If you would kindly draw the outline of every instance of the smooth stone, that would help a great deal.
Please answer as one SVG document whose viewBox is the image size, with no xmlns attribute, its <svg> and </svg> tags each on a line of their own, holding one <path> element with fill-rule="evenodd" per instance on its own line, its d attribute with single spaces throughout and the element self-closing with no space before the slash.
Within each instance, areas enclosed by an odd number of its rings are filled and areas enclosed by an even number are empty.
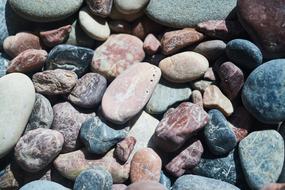
<svg viewBox="0 0 285 190">
<path fill-rule="evenodd" d="M 35 99 L 35 90 L 32 82 L 26 75 L 18 73 L 14 73 L 6 75 L 0 79 L 0 121 L 1 125 L 0 130 L 0 145 L 1 143 L 0 152 L 0 158 L 2 158 L 14 147 L 24 131 L 27 124 L 34 105 Z"/>
<path fill-rule="evenodd" d="M 40 190 L 38 189 L 43 190 L 69 190 L 69 189 L 57 183 L 51 181 L 43 180 L 35 180 L 37 181 L 33 181 L 27 184 L 20 188 L 20 190 Z"/>
<path fill-rule="evenodd" d="M 133 183 L 126 188 L 125 190 L 146 190 L 144 189 L 151 190 L 165 190 L 164 186 L 156 182 L 152 181 L 141 181 L 139 182 Z"/>
<path fill-rule="evenodd" d="M 226 44 L 221 40 L 210 40 L 208 41 L 202 42 L 197 45 L 193 50 L 195 52 L 200 53 L 200 54 L 205 56 L 209 61 L 214 61 L 217 59 L 225 52 L 226 48 Z"/>
<path fill-rule="evenodd" d="M 25 130 L 25 133 L 31 130 L 39 128 L 44 128 L 48 129 L 51 127 L 53 120 L 53 110 L 51 104 L 48 99 L 43 96 L 43 95 L 36 93 L 36 97 L 32 112 L 29 119 L 28 123 Z"/>
<path fill-rule="evenodd" d="M 144 9 L 147 4 L 148 4 L 149 0 L 114 0 L 114 5 L 115 5 L 117 10 L 122 13 L 125 14 L 131 14 L 139 12 Z"/>
<path fill-rule="evenodd" d="M 161 171 L 160 178 L 160 179 L 159 183 L 163 185 L 166 189 L 166 190 L 170 190 L 171 188 L 171 180 L 165 175 L 163 171 Z"/>
<path fill-rule="evenodd" d="M 38 1 L 30 0 L 9 0 L 9 2 L 14 11 L 19 15 L 24 18 L 35 22 L 51 22 L 55 21 L 62 20 L 74 14 L 81 6 L 83 2 L 83 0 L 51 0 L 53 1 L 47 0 Z"/>
<path fill-rule="evenodd" d="M 239 144 L 239 156 L 241 161 L 242 169 L 249 186 L 253 189 L 260 189 L 265 185 L 271 183 L 275 183 L 281 173 L 284 159 L 284 141 L 281 135 L 277 131 L 271 130 L 264 131 L 253 132 L 243 139 Z"/>
<path fill-rule="evenodd" d="M 145 39 L 144 41 L 143 48 L 145 52 L 149 55 L 153 55 L 156 54 L 161 46 L 161 42 L 152 34 L 148 34 Z"/>
<path fill-rule="evenodd" d="M 64 43 L 67 40 L 72 29 L 72 27 L 71 25 L 67 25 L 56 29 L 46 31 L 42 31 L 39 33 L 40 37 L 40 38 L 44 44 L 45 45 L 48 47 L 53 47 L 60 44 Z"/>
<path fill-rule="evenodd" d="M 236 39 L 229 42 L 228 43 L 226 47 L 226 52 L 229 59 L 238 66 L 246 70 L 252 70 L 262 64 L 263 57 L 261 52 L 259 48 L 254 44 L 251 42 L 247 40 L 240 39 Z"/>
<path fill-rule="evenodd" d="M 50 129 L 38 128 L 27 132 L 24 136 L 20 138 L 16 145 L 14 154 L 16 160 L 20 167 L 26 171 L 31 172 L 35 172 L 39 171 L 43 169 L 59 154 L 62 149 L 64 141 L 64 137 L 60 132 Z"/>
<path fill-rule="evenodd" d="M 107 21 L 102 18 L 98 16 L 93 15 L 87 7 L 83 7 L 79 12 L 79 21 L 82 28 L 86 33 L 87 35 L 93 39 L 101 41 L 105 41 L 109 37 L 111 32 Z"/>
<path fill-rule="evenodd" d="M 96 189 L 105 190 L 112 190 L 112 186 L 113 182 L 111 174 L 103 168 L 97 167 L 98 168 L 90 169 L 86 170 L 80 173 L 80 175 L 76 178 L 73 190 L 83 190 L 81 189 L 88 190 L 92 190 Z"/>
<path fill-rule="evenodd" d="M 225 190 L 238 190 L 240 189 L 228 183 L 218 180 L 210 178 L 200 176 L 192 175 L 184 175 L 177 179 L 173 186 L 172 185 L 172 190 L 190 190 L 188 189 L 195 190 L 210 190 L 214 189 Z"/>
<path fill-rule="evenodd" d="M 285 120 L 285 97 L 283 91 L 285 91 L 285 88 L 283 87 L 283 83 L 285 79 L 285 59 L 278 59 L 267 62 L 260 66 L 251 73 L 247 79 L 244 85 L 242 92 L 242 98 L 243 104 L 248 111 L 258 120 L 264 123 L 272 124 L 281 122 Z"/>
<path fill-rule="evenodd" d="M 229 16 L 229 15 L 236 6 L 236 0 L 206 0 L 202 1 L 190 0 L 179 0 L 175 1 L 169 0 L 160 1 L 154 0 L 150 0 L 150 1 L 145 11 L 148 16 L 155 21 L 161 24 L 172 27 L 177 28 L 177 27 L 181 28 L 185 27 L 194 26 L 199 23 L 203 21 L 207 21 L 213 19 L 224 19 Z"/>
<path fill-rule="evenodd" d="M 203 79 L 213 81 L 213 82 L 217 80 L 216 75 L 213 69 L 213 67 L 209 67 L 205 74 L 204 73 Z"/>
<path fill-rule="evenodd" d="M 160 79 L 161 73 L 160 69 L 157 67 L 148 63 L 144 62 L 145 63 L 137 63 L 133 65 L 128 69 L 116 78 L 108 87 L 103 97 L 102 102 L 102 108 L 104 116 L 109 120 L 115 123 L 120 124 L 125 123 L 139 113 L 144 107 L 147 103 L 151 96 L 156 86 Z"/>
<path fill-rule="evenodd" d="M 150 99 L 145 108 L 148 113 L 153 114 L 160 114 L 166 112 L 169 107 L 178 102 L 185 101 L 189 99 L 191 95 L 191 90 L 189 87 L 185 86 L 179 86 L 164 82 L 160 82 L 156 87 Z"/>
<path fill-rule="evenodd" d="M 4 54 L 0 52 L 0 78 L 6 75 L 7 69 L 9 64 L 9 60 L 6 58 Z"/>
<path fill-rule="evenodd" d="M 113 4 L 113 0 L 86 0 L 87 5 L 89 9 L 92 13 L 93 14 L 104 18 L 110 15 L 112 8 Z"/>
<path fill-rule="evenodd" d="M 93 54 L 94 51 L 92 49 L 86 48 L 70 45 L 59 45 L 55 47 L 49 52 L 48 57 L 45 64 L 45 69 L 47 70 L 62 69 L 72 71 L 76 73 L 79 77 L 83 76 L 87 71 L 88 70 L 92 60 Z"/>
<path fill-rule="evenodd" d="M 122 163 L 126 163 L 130 156 L 134 148 L 136 143 L 136 139 L 130 135 L 123 140 L 121 142 L 117 143 L 114 153 L 114 155 L 118 161 L 119 160 Z"/>
<path fill-rule="evenodd" d="M 95 73 L 87 73 L 82 77 L 78 80 L 76 84 L 68 97 L 69 100 L 74 104 L 80 107 L 87 108 L 92 108 L 99 104 L 101 101 L 107 87 L 107 81 L 102 75 Z"/>
<path fill-rule="evenodd" d="M 189 51 L 187 52 L 179 53 L 172 56 L 166 58 L 161 61 L 160 60 L 159 66 L 162 72 L 162 76 L 166 79 L 172 82 L 177 83 L 181 83 L 190 82 L 199 78 L 202 77 L 209 67 L 209 63 L 207 59 L 202 55 L 194 52 Z"/>
<path fill-rule="evenodd" d="M 213 81 L 203 80 L 196 80 L 198 81 L 193 81 L 195 82 L 191 83 L 191 87 L 195 90 L 198 90 L 202 93 L 206 92 L 205 91 L 209 86 L 214 84 L 214 83 Z"/>
<path fill-rule="evenodd" d="M 281 190 L 285 189 L 285 184 L 283 183 L 278 184 L 280 183 L 272 183 L 270 184 L 269 184 L 263 187 L 261 190 Z"/>
<path fill-rule="evenodd" d="M 112 190 L 124 190 L 128 187 L 124 184 L 113 184 L 112 186 Z"/>
<path fill-rule="evenodd" d="M 94 55 L 91 66 L 91 70 L 94 72 L 100 73 L 108 79 L 113 79 L 116 77 L 136 62 L 140 62 L 144 59 L 145 55 L 143 48 L 143 42 L 138 38 L 134 36 L 127 34 L 116 34 L 110 36 L 107 41 L 100 46 L 95 50 Z"/>
<path fill-rule="evenodd" d="M 124 14 L 118 11 L 116 7 L 117 6 L 112 6 L 112 9 L 110 14 L 109 17 L 114 20 L 123 20 L 128 22 L 132 22 L 141 17 L 144 15 L 144 11 L 142 9 L 140 12 L 129 14 Z"/>
</svg>

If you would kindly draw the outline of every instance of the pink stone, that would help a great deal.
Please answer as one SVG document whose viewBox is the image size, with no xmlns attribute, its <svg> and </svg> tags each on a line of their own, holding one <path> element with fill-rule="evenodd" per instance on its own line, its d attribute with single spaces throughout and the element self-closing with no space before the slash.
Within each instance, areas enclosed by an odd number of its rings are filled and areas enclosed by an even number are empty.
<svg viewBox="0 0 285 190">
<path fill-rule="evenodd" d="M 70 31 L 71 33 L 72 27 L 71 25 L 67 25 L 62 27 L 61 27 L 57 29 L 46 31 L 40 32 L 40 37 L 44 44 L 48 47 L 53 47 L 64 42 L 68 38 Z"/>
<path fill-rule="evenodd" d="M 208 80 L 215 81 L 216 81 L 216 77 L 212 67 L 208 68 L 208 69 L 204 75 L 204 77 L 203 78 Z"/>
<path fill-rule="evenodd" d="M 150 55 L 152 55 L 156 53 L 157 53 L 157 52 L 159 49 L 161 45 L 160 41 L 152 34 L 148 34 L 144 41 L 144 45 L 143 47 L 146 53 Z"/>
<path fill-rule="evenodd" d="M 136 139 L 134 137 L 130 136 L 129 136 L 122 141 L 118 143 L 115 149 L 114 154 L 115 156 L 120 162 L 125 163 L 128 159 L 134 148 L 136 143 Z"/>
<path fill-rule="evenodd" d="M 127 190 L 166 190 L 166 188 L 161 184 L 157 182 L 151 181 L 139 181 L 141 182 L 137 182 L 130 185 L 125 189 Z"/>
</svg>

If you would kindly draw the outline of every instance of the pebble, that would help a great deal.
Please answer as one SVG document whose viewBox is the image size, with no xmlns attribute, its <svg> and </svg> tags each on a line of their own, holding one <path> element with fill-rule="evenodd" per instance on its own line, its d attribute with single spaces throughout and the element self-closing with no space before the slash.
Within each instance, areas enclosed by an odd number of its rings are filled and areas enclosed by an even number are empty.
<svg viewBox="0 0 285 190">
<path fill-rule="evenodd" d="M 215 72 L 214 72 L 212 67 L 208 68 L 208 69 L 204 75 L 203 77 L 205 80 L 209 80 L 214 82 L 215 81 L 217 80 Z"/>
<path fill-rule="evenodd" d="M 130 14 L 124 14 L 118 11 L 116 7 L 117 6 L 113 6 L 110 14 L 109 17 L 114 20 L 122 20 L 130 22 L 132 22 L 141 17 L 144 15 L 144 11 L 143 10 L 139 12 Z"/>
<path fill-rule="evenodd" d="M 204 93 L 203 96 L 203 104 L 205 108 L 212 109 L 217 109 L 222 112 L 225 116 L 229 116 L 235 111 L 231 102 L 221 91 L 216 85 L 210 85 L 210 86 L 206 88 Z"/>
<path fill-rule="evenodd" d="M 214 61 L 220 57 L 223 53 L 225 53 L 226 48 L 226 44 L 221 40 L 210 40 L 208 41 L 202 42 L 197 45 L 193 50 L 194 52 L 199 53 L 204 56 L 210 61 Z"/>
<path fill-rule="evenodd" d="M 67 40 L 72 29 L 72 27 L 71 25 L 67 25 L 56 29 L 45 31 L 41 31 L 39 34 L 40 38 L 44 44 L 45 45 L 48 47 L 53 47 L 60 44 L 64 43 Z"/>
<path fill-rule="evenodd" d="M 161 172 L 160 179 L 159 183 L 163 185 L 166 189 L 166 190 L 170 190 L 171 188 L 171 180 L 164 174 L 163 169 Z"/>
<path fill-rule="evenodd" d="M 276 60 L 272 60 L 263 64 L 256 69 L 250 74 L 245 83 L 242 92 L 242 98 L 243 104 L 248 111 L 258 120 L 264 123 L 272 124 L 274 123 L 278 123 L 285 120 L 285 97 L 283 92 L 285 89 L 283 86 L 283 82 L 285 79 L 285 59 L 278 59 Z"/>
<path fill-rule="evenodd" d="M 259 48 L 254 44 L 251 42 L 247 40 L 239 39 L 235 39 L 227 43 L 226 51 L 228 58 L 235 64 L 243 69 L 248 70 L 252 70 L 262 64 L 263 57 L 261 52 Z"/>
<path fill-rule="evenodd" d="M 0 78 L 6 75 L 8 66 L 9 65 L 9 61 L 5 55 L 6 54 L 4 54 L 0 52 Z"/>
<path fill-rule="evenodd" d="M 124 184 L 113 184 L 112 186 L 112 190 L 126 190 L 127 186 Z"/>
<path fill-rule="evenodd" d="M 137 140 L 133 137 L 132 136 L 128 136 L 123 140 L 121 142 L 117 143 L 114 153 L 114 156 L 122 163 L 126 163 L 130 156 L 130 155 L 134 149 L 135 145 Z"/>
<path fill-rule="evenodd" d="M 191 83 L 192 88 L 196 90 L 198 90 L 203 93 L 204 93 L 206 89 L 210 86 L 214 84 L 214 83 L 213 81 L 203 80 L 196 80 L 198 81 L 193 81 L 195 82 Z"/>
<path fill-rule="evenodd" d="M 171 106 L 176 103 L 183 101 L 185 101 L 189 99 L 191 95 L 191 90 L 188 86 L 175 85 L 165 82 L 160 82 L 156 87 L 150 99 L 145 108 L 148 113 L 153 114 L 160 114 L 165 112 Z"/>
<path fill-rule="evenodd" d="M 20 138 L 16 145 L 15 150 L 15 158 L 20 167 L 26 171 L 31 172 L 35 172 L 39 171 L 43 169 L 59 154 L 62 149 L 64 138 L 62 134 L 57 131 L 49 129 L 39 128 L 27 132 L 25 135 Z"/>
<path fill-rule="evenodd" d="M 104 93 L 107 87 L 107 81 L 102 75 L 95 73 L 87 73 L 82 77 L 78 80 L 76 84 L 68 97 L 69 100 L 74 104 L 80 107 L 85 108 L 93 108 L 98 105 L 101 101 Z"/>
<path fill-rule="evenodd" d="M 202 107 L 203 107 L 203 100 L 202 93 L 198 90 L 194 90 L 192 93 L 192 97 L 191 95 L 192 101 L 193 103 L 198 105 Z"/>
<path fill-rule="evenodd" d="M 140 12 L 148 4 L 149 0 L 114 0 L 114 5 L 115 5 L 117 10 L 122 13 L 125 14 L 131 14 Z"/>
<path fill-rule="evenodd" d="M 155 132 L 155 141 L 157 146 L 161 149 L 167 152 L 174 152 L 180 148 L 191 136 L 203 128 L 208 122 L 208 115 L 203 109 L 203 108 L 195 104 L 188 102 L 183 102 L 176 108 L 171 108 L 165 113 L 163 118 L 158 125 Z"/>
<path fill-rule="evenodd" d="M 237 144 L 237 140 L 235 134 L 232 129 L 228 126 L 228 122 L 224 116 L 219 110 L 213 109 L 208 112 L 210 118 L 209 123 L 205 126 L 204 131 L 204 137 L 209 149 L 213 154 L 218 155 L 223 155 L 230 152 L 230 151 L 234 149 Z"/>
<path fill-rule="evenodd" d="M 133 183 L 126 188 L 125 190 L 146 190 L 144 189 L 151 190 L 165 190 L 164 186 L 156 182 L 152 181 L 138 181 L 140 182 Z"/>
<path fill-rule="evenodd" d="M 104 18 L 110 15 L 112 8 L 113 4 L 113 0 L 86 0 L 87 5 L 89 9 L 92 13 L 93 14 Z"/>
<path fill-rule="evenodd" d="M 79 77 L 83 76 L 87 71 L 88 70 L 92 60 L 93 54 L 94 51 L 92 49 L 80 47 L 72 45 L 68 45 L 62 44 L 64 45 L 59 45 L 55 47 L 49 52 L 48 57 L 45 63 L 45 69 L 47 70 L 62 69 L 71 71 L 75 72 L 78 76 Z"/>
<path fill-rule="evenodd" d="M 175 1 L 169 0 L 160 1 L 154 0 L 150 0 L 150 1 L 145 11 L 148 16 L 152 19 L 161 24 L 171 27 L 177 28 L 177 27 L 181 28 L 186 27 L 193 26 L 201 22 L 213 19 L 225 19 L 232 11 L 236 5 L 236 0 L 206 0 L 202 1 L 190 0 L 179 0 Z"/>
<path fill-rule="evenodd" d="M 253 189 L 260 189 L 265 185 L 270 183 L 274 183 L 277 181 L 282 169 L 284 158 L 284 141 L 281 135 L 277 131 L 271 130 L 262 131 L 252 132 L 239 143 L 239 156 L 241 161 L 242 169 L 249 186 Z"/>
<path fill-rule="evenodd" d="M 0 130 L 0 158 L 2 158 L 14 147 L 24 131 L 29 119 L 30 115 L 32 111 L 35 100 L 35 91 L 32 82 L 26 75 L 18 73 L 14 73 L 3 76 L 0 80 L 0 97 L 0 121 L 1 125 Z"/>
<path fill-rule="evenodd" d="M 143 48 L 145 52 L 149 55 L 153 55 L 158 52 L 158 51 L 161 46 L 161 44 L 159 40 L 152 34 L 148 34 L 145 39 L 144 41 Z"/>
<path fill-rule="evenodd" d="M 39 71 L 42 69 L 47 58 L 48 53 L 44 50 L 29 49 L 22 52 L 13 59 L 10 63 L 7 69 L 7 72 L 10 73 L 14 72 L 29 73 Z"/>
<path fill-rule="evenodd" d="M 43 190 L 69 190 L 69 189 L 57 183 L 51 181 L 43 180 L 35 180 L 37 181 L 33 181 L 29 183 L 28 183 L 19 189 L 20 190 L 40 190 L 38 189 Z"/>
<path fill-rule="evenodd" d="M 19 15 L 24 18 L 35 22 L 51 22 L 55 21 L 62 20 L 76 13 L 81 6 L 83 2 L 83 0 L 51 0 L 53 1 L 47 0 L 36 1 L 30 0 L 9 0 L 9 2 L 14 11 Z"/>
<path fill-rule="evenodd" d="M 111 32 L 109 27 L 108 22 L 99 16 L 92 15 L 92 14 L 89 9 L 88 10 L 86 6 L 79 11 L 79 18 L 80 24 L 82 28 L 86 33 L 87 35 L 93 39 L 101 41 L 105 41 L 109 37 Z"/>
<path fill-rule="evenodd" d="M 204 35 L 193 28 L 183 28 L 185 29 L 167 32 L 164 34 L 161 40 L 162 49 L 162 53 L 166 55 L 168 55 L 176 53 L 180 50 L 186 47 L 194 44 L 204 39 Z"/>
<path fill-rule="evenodd" d="M 116 77 L 136 62 L 139 62 L 143 60 L 145 56 L 143 49 L 143 42 L 136 37 L 128 34 L 117 34 L 115 35 L 111 35 L 105 43 L 98 47 L 94 53 L 94 55 L 91 66 L 91 70 L 95 72 L 100 73 L 108 79 L 113 79 Z"/>
<path fill-rule="evenodd" d="M 162 163 L 161 159 L 153 149 L 149 148 L 143 148 L 136 152 L 133 157 L 131 162 L 130 177 L 131 182 L 134 183 L 140 181 L 149 181 L 147 180 L 159 182 L 160 177 L 160 173 L 162 165 Z"/>
<path fill-rule="evenodd" d="M 112 186 L 113 182 L 111 174 L 103 168 L 97 167 L 97 168 L 85 170 L 84 171 L 80 173 L 80 175 L 76 178 L 73 190 L 83 190 L 81 189 L 88 190 L 100 189 L 103 190 L 112 190 Z"/>
<path fill-rule="evenodd" d="M 279 183 L 273 183 L 269 184 L 263 187 L 261 190 L 283 190 L 285 188 L 285 184 L 283 183 L 277 184 Z"/>
<path fill-rule="evenodd" d="M 159 66 L 162 72 L 162 75 L 165 79 L 175 83 L 181 83 L 190 82 L 202 77 L 209 67 L 209 63 L 207 59 L 202 55 L 194 52 L 189 51 L 187 52 L 179 53 L 172 56 L 166 58 L 161 61 L 160 60 Z"/>
<path fill-rule="evenodd" d="M 141 111 L 144 107 L 150 98 L 156 86 L 160 79 L 161 73 L 160 69 L 155 66 L 145 62 L 146 63 L 137 63 L 133 65 L 128 69 L 116 78 L 108 87 L 103 97 L 102 102 L 102 108 L 104 116 L 109 120 L 115 123 L 120 124 L 125 123 Z"/>
<path fill-rule="evenodd" d="M 131 24 L 125 21 L 121 20 L 110 20 L 108 23 L 110 28 L 113 33 L 121 33 L 130 34 L 131 32 Z"/>
</svg>

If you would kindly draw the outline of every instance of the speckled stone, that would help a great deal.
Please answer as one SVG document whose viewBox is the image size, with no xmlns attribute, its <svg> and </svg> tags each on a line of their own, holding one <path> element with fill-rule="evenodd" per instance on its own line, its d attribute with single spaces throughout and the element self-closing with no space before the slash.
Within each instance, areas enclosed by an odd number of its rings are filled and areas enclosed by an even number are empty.
<svg viewBox="0 0 285 190">
<path fill-rule="evenodd" d="M 67 25 L 56 29 L 45 31 L 41 31 L 39 34 L 42 41 L 47 47 L 53 47 L 62 43 L 66 41 L 67 40 L 72 29 L 72 27 L 71 25 Z"/>
<path fill-rule="evenodd" d="M 178 27 L 182 27 L 180 28 L 186 27 L 193 26 L 203 21 L 214 19 L 225 19 L 230 13 L 236 5 L 236 0 L 206 0 L 202 1 L 190 0 L 176 0 L 178 1 L 166 0 L 163 1 L 159 0 L 151 0 L 146 9 L 146 14 L 152 19 L 158 22 L 158 23 L 177 28 Z"/>
<path fill-rule="evenodd" d="M 86 48 L 70 45 L 59 45 L 55 47 L 49 52 L 48 57 L 45 64 L 45 69 L 49 70 L 58 69 L 63 69 L 73 71 L 80 77 L 85 73 L 86 73 L 91 63 L 94 51 L 92 49 Z"/>
<path fill-rule="evenodd" d="M 2 52 L 1 54 L 0 52 L 0 78 L 4 76 L 5 75 L 6 75 L 8 64 L 9 66 L 9 61 Z"/>
<path fill-rule="evenodd" d="M 20 190 L 40 190 L 38 189 L 45 190 L 69 190 L 69 189 L 57 183 L 51 181 L 43 180 L 35 180 L 37 181 L 33 181 L 27 184 L 20 188 Z"/>
<path fill-rule="evenodd" d="M 66 18 L 70 16 L 76 12 L 81 6 L 83 2 L 83 0 L 51 0 L 53 1 L 47 0 L 38 1 L 30 0 L 9 0 L 9 3 L 16 13 L 25 18 L 32 21 L 39 22 L 49 22 L 61 20 Z"/>
<path fill-rule="evenodd" d="M 203 55 L 210 61 L 214 61 L 220 57 L 224 52 L 225 54 L 226 44 L 221 40 L 211 40 L 203 42 L 202 42 L 197 45 L 193 50 L 195 52 L 199 53 Z"/>
<path fill-rule="evenodd" d="M 244 174 L 249 186 L 253 189 L 260 189 L 265 185 L 270 183 L 274 183 L 277 181 L 282 169 L 284 158 L 284 141 L 281 135 L 276 131 L 270 130 L 263 131 L 253 132 L 241 141 L 239 145 L 239 154 L 243 171 Z"/>
<path fill-rule="evenodd" d="M 103 168 L 97 167 L 98 168 L 90 169 L 86 170 L 80 173 L 80 175 L 76 178 L 73 190 L 83 190 L 81 189 L 88 190 L 92 190 L 96 189 L 105 190 L 112 190 L 112 186 L 113 182 L 111 174 Z"/>
<path fill-rule="evenodd" d="M 141 182 L 137 182 L 130 185 L 125 189 L 128 190 L 147 190 L 145 189 L 152 190 L 165 190 L 164 186 L 158 183 L 159 182 L 149 181 L 139 181 Z"/>
<path fill-rule="evenodd" d="M 112 8 L 113 4 L 113 0 L 86 0 L 87 5 L 90 11 L 95 15 L 96 15 L 100 16 L 104 18 L 110 15 Z"/>
<path fill-rule="evenodd" d="M 280 59 L 278 60 L 274 60 L 267 62 L 260 66 L 251 73 L 247 79 L 244 85 L 242 93 L 242 98 L 243 104 L 248 111 L 258 120 L 262 122 L 271 124 L 280 122 L 285 120 L 285 94 L 283 93 L 285 90 L 283 83 L 285 79 L 285 59 Z"/>
<path fill-rule="evenodd" d="M 210 190 L 214 189 L 225 190 L 238 190 L 240 189 L 228 183 L 218 180 L 210 178 L 200 176 L 192 175 L 184 175 L 176 180 L 176 181 L 172 187 L 172 190 L 190 190 L 188 189 L 195 190 Z"/>
<path fill-rule="evenodd" d="M 167 177 L 163 171 L 162 169 L 160 176 L 160 180 L 159 183 L 163 185 L 166 189 L 166 190 L 170 190 L 171 188 L 171 181 L 169 177 Z"/>
</svg>

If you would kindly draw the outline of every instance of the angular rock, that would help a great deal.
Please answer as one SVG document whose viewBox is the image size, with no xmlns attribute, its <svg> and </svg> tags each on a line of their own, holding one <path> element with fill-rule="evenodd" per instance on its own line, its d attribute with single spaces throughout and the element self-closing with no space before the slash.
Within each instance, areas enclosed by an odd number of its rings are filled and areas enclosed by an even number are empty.
<svg viewBox="0 0 285 190">
<path fill-rule="evenodd" d="M 153 190 L 165 190 L 164 186 L 156 182 L 152 181 L 141 181 L 139 182 L 133 183 L 126 188 L 125 190 L 146 190 L 144 189 Z"/>
<path fill-rule="evenodd" d="M 192 93 L 192 101 L 193 103 L 198 105 L 202 107 L 203 107 L 203 98 L 201 92 L 198 90 L 194 90 Z"/>
<path fill-rule="evenodd" d="M 139 12 L 145 8 L 145 7 L 149 1 L 150 0 L 114 0 L 114 5 L 116 6 L 117 10 L 125 14 L 131 14 Z"/>
<path fill-rule="evenodd" d="M 161 44 L 159 40 L 152 34 L 148 34 L 145 39 L 144 41 L 144 45 L 143 46 L 144 50 L 147 54 L 152 55 L 156 53 L 157 53 L 157 52 L 161 46 Z"/>
<path fill-rule="evenodd" d="M 203 55 L 210 61 L 214 61 L 220 57 L 225 51 L 226 47 L 226 45 L 223 41 L 219 40 L 210 40 L 208 41 L 202 42 L 197 45 L 193 50 L 195 52 L 199 53 Z"/>
<path fill-rule="evenodd" d="M 117 143 L 114 153 L 114 155 L 120 162 L 124 163 L 129 159 L 130 155 L 132 152 L 134 148 L 136 143 L 136 139 L 130 135 L 123 140 L 121 142 Z"/>
<path fill-rule="evenodd" d="M 113 0 L 86 0 L 87 5 L 90 11 L 94 14 L 100 16 L 104 18 L 110 15 L 112 8 L 113 4 Z"/>
<path fill-rule="evenodd" d="M 20 190 L 40 190 L 38 189 L 45 190 L 52 190 L 50 189 L 57 190 L 69 190 L 69 189 L 57 183 L 51 181 L 43 180 L 35 180 L 37 181 L 33 181 L 27 184 L 20 188 Z"/>
<path fill-rule="evenodd" d="M 72 29 L 72 27 L 71 25 L 67 25 L 59 28 L 47 31 L 44 31 L 40 32 L 40 38 L 44 44 L 45 45 L 48 47 L 53 47 L 60 44 L 65 42 L 69 36 L 70 33 Z"/>
</svg>

